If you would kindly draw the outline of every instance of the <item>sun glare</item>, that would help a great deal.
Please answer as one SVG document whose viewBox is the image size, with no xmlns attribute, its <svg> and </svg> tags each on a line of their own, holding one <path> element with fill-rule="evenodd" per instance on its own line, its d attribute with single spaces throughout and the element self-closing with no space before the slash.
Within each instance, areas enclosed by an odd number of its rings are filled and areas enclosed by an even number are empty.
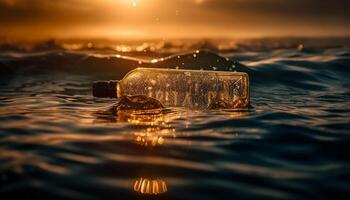
<svg viewBox="0 0 350 200">
<path fill-rule="evenodd" d="M 126 1 L 129 6 L 132 5 L 130 6 L 135 7 L 139 5 L 139 0 L 128 0 Z"/>
<path fill-rule="evenodd" d="M 195 0 L 195 3 L 200 4 L 201 4 L 206 0 Z"/>
</svg>

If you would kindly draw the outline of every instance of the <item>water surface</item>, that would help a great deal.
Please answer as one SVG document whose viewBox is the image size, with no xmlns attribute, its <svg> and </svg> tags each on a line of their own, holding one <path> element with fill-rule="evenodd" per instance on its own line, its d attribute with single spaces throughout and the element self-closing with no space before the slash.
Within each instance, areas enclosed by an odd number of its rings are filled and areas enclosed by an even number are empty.
<svg viewBox="0 0 350 200">
<path fill-rule="evenodd" d="M 162 51 L 126 57 L 110 50 L 81 51 L 77 52 L 65 49 L 27 52 L 4 52 L 1 57 L 0 118 L 0 199 L 148 199 L 152 198 L 177 199 L 346 199 L 349 193 L 350 181 L 349 131 L 350 127 L 350 51 L 347 47 L 318 48 L 307 50 L 292 48 L 261 48 L 238 50 L 214 50 L 214 52 L 191 51 L 179 57 L 175 56 L 164 62 L 161 58 L 184 52 L 182 48 L 177 51 Z M 98 79 L 121 78 L 125 72 L 139 64 L 149 63 L 156 58 L 159 66 L 167 62 L 167 66 L 185 68 L 210 68 L 231 67 L 223 70 L 243 70 L 249 72 L 251 79 L 251 109 L 246 112 L 233 112 L 221 110 L 196 111 L 183 108 L 168 108 L 164 111 L 153 113 L 124 113 L 117 116 L 105 112 L 116 100 L 93 98 L 91 94 L 91 82 Z"/>
</svg>

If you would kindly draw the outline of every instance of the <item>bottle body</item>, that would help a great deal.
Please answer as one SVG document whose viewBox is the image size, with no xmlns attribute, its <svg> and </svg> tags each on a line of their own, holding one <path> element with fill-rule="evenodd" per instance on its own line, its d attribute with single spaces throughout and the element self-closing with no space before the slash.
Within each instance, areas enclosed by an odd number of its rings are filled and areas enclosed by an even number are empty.
<svg viewBox="0 0 350 200">
<path fill-rule="evenodd" d="M 207 108 L 213 108 L 218 107 L 235 109 L 238 108 L 247 108 L 249 105 L 249 78 L 246 73 L 236 72 L 217 71 L 195 70 L 184 70 L 155 68 L 138 68 L 132 71 L 131 71 L 121 80 L 116 83 L 116 96 L 119 97 L 129 95 L 145 95 L 159 100 L 164 106 L 171 107 Z"/>
</svg>

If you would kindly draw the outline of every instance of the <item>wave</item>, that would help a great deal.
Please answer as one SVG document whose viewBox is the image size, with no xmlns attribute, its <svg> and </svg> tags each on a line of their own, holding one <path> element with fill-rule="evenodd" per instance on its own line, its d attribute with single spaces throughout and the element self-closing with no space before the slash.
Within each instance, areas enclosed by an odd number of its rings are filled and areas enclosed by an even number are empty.
<svg viewBox="0 0 350 200">
<path fill-rule="evenodd" d="M 56 51 L 18 57 L 14 56 L 10 56 L 4 57 L 0 63 L 0 75 L 2 76 L 31 74 L 52 73 L 62 72 L 67 73 L 72 73 L 88 75 L 102 75 L 109 76 L 113 73 L 113 78 L 121 78 L 129 71 L 137 67 L 162 67 L 167 68 L 190 69 L 217 70 L 226 71 L 226 70 L 249 71 L 249 69 L 245 67 L 238 62 L 227 58 L 222 57 L 210 51 L 204 50 L 191 52 L 181 54 L 177 54 L 163 58 L 150 60 L 144 59 L 140 59 L 117 55 L 110 56 L 94 54 L 75 53 L 63 51 Z"/>
<path fill-rule="evenodd" d="M 235 197 L 249 199 L 338 199 L 348 193 L 349 183 L 349 157 L 347 151 L 349 142 L 350 92 L 349 70 L 350 52 L 348 48 L 314 49 L 277 49 L 240 51 L 232 50 L 193 50 L 183 47 L 185 53 L 141 52 L 118 55 L 114 52 L 72 51 L 65 49 L 23 52 L 1 53 L 0 60 L 1 77 L 0 94 L 0 174 L 0 195 L 6 199 L 22 198 L 65 199 L 109 199 L 116 196 L 128 199 L 153 198 L 139 193 L 141 181 L 154 188 L 164 188 L 151 191 L 159 194 L 159 198 L 174 199 L 203 199 L 203 195 L 209 198 L 231 199 Z M 182 108 L 169 108 L 153 113 L 125 113 L 115 116 L 110 110 L 116 99 L 93 98 L 91 94 L 91 82 L 98 79 L 120 79 L 126 72 L 138 66 L 206 69 L 246 71 L 251 76 L 251 103 L 253 108 L 245 112 L 231 112 L 224 110 L 194 111 Z"/>
<path fill-rule="evenodd" d="M 323 90 L 331 88 L 336 84 L 349 84 L 348 76 L 350 75 L 347 63 L 350 63 L 350 56 L 346 48 L 341 48 L 314 52 L 295 50 L 288 50 L 288 49 L 255 53 L 254 52 L 218 54 L 208 50 L 199 50 L 157 58 L 153 58 L 149 57 L 144 59 L 119 55 L 107 55 L 77 52 L 72 52 L 64 50 L 44 52 L 32 54 L 10 55 L 3 55 L 0 59 L 0 75 L 3 81 L 7 79 L 22 76 L 48 74 L 67 73 L 90 76 L 102 79 L 120 79 L 129 71 L 137 67 L 152 67 L 185 69 L 231 71 L 236 71 L 247 72 L 250 76 L 252 83 L 261 87 L 269 87 L 279 85 L 284 85 L 288 87 L 311 90 Z"/>
</svg>

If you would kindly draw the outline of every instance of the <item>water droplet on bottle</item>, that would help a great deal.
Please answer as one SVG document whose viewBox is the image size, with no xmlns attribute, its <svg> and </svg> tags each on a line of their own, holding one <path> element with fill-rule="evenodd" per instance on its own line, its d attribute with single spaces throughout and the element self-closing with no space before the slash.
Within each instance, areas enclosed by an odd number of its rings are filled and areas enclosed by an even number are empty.
<svg viewBox="0 0 350 200">
<path fill-rule="evenodd" d="M 224 72 L 218 71 L 220 68 L 212 66 L 208 68 L 217 71 L 206 71 L 207 67 L 199 66 L 202 71 L 196 70 L 180 70 L 178 65 L 177 70 L 171 69 L 149 68 L 139 68 L 131 72 L 120 81 L 106 84 L 102 84 L 103 88 L 101 88 L 101 84 L 97 84 L 93 91 L 100 89 L 104 94 L 97 97 L 113 97 L 112 93 L 117 97 L 121 97 L 129 95 L 144 95 L 156 99 L 165 106 L 178 106 L 208 108 L 238 108 L 246 108 L 249 104 L 249 88 L 248 75 L 243 73 Z M 141 100 L 147 99 L 139 96 L 134 98 L 130 97 L 121 102 L 123 107 L 119 106 L 120 109 L 126 109 L 151 108 L 149 103 L 141 105 Z M 233 71 L 233 66 L 227 69 Z M 139 100 L 137 105 L 134 100 Z"/>
</svg>

